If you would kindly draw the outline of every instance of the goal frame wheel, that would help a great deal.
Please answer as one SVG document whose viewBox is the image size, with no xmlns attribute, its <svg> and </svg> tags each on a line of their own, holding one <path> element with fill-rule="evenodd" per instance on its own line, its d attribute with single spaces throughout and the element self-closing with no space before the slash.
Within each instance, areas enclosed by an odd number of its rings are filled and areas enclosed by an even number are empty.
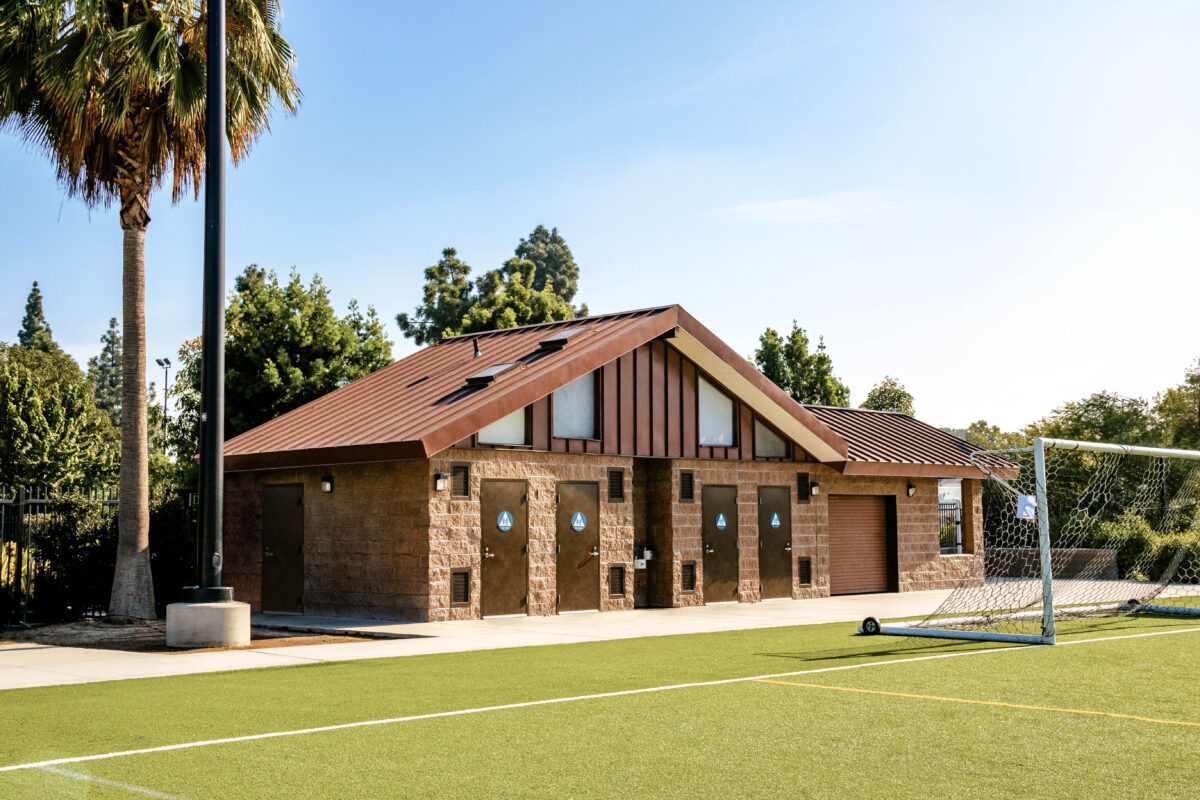
<svg viewBox="0 0 1200 800">
<path fill-rule="evenodd" d="M 865 635 L 871 636 L 880 634 L 881 626 L 878 620 L 873 617 L 866 617 L 860 625 L 860 631 Z"/>
</svg>

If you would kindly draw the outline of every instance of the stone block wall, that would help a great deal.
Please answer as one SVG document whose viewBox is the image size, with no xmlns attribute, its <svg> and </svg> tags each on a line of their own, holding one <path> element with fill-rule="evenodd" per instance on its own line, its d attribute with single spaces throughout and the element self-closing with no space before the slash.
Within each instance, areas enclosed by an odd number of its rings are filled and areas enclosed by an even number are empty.
<svg viewBox="0 0 1200 800">
<path fill-rule="evenodd" d="M 499 449 L 452 449 L 443 452 L 426 462 L 428 472 L 430 565 L 429 620 L 479 618 L 481 542 L 480 482 L 490 479 L 510 479 L 526 481 L 528 498 L 528 587 L 527 612 L 532 615 L 556 614 L 556 483 L 563 481 L 597 482 L 599 490 L 600 510 L 600 611 L 633 608 L 634 568 L 632 557 L 634 542 L 633 459 L 628 457 Z M 451 489 L 433 493 L 433 473 L 449 473 L 454 463 L 470 464 L 470 497 L 462 498 L 451 497 Z M 450 577 L 453 569 L 470 569 L 470 605 L 459 608 L 450 604 Z M 621 468 L 625 474 L 624 502 L 607 502 L 608 469 Z M 611 566 L 625 567 L 625 592 L 619 596 L 610 595 L 609 572 Z"/>
<path fill-rule="evenodd" d="M 227 478 L 225 513 L 226 582 L 234 587 L 237 598 L 251 603 L 252 610 L 261 611 L 262 537 L 262 491 L 270 484 L 302 484 L 304 496 L 304 613 L 392 619 L 426 619 L 428 606 L 429 543 L 426 533 L 429 512 L 425 462 L 393 462 L 229 474 Z M 334 477 L 334 492 L 321 492 L 321 478 L 328 475 Z"/>
</svg>

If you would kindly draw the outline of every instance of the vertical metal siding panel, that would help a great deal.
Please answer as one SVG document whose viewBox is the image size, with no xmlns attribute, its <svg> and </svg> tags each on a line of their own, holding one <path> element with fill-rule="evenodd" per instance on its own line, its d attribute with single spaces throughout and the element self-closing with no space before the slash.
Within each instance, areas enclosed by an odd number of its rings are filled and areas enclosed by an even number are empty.
<svg viewBox="0 0 1200 800">
<path fill-rule="evenodd" d="M 651 456 L 651 416 L 650 412 L 651 362 L 650 348 L 647 344 L 634 351 L 635 357 L 635 436 L 636 442 L 635 451 L 638 456 Z"/>
<path fill-rule="evenodd" d="M 613 361 L 603 366 L 601 379 L 602 387 L 602 402 L 600 411 L 603 427 L 603 453 L 612 454 L 620 452 L 619 431 L 618 425 L 619 415 L 619 405 L 617 367 L 617 362 Z"/>
<path fill-rule="evenodd" d="M 741 429 L 738 442 L 740 451 L 741 460 L 751 460 L 755 457 L 753 448 L 754 440 L 753 412 L 749 405 L 738 402 L 741 425 Z"/>
<path fill-rule="evenodd" d="M 661 457 L 666 455 L 666 422 L 667 418 L 666 371 L 665 342 L 653 342 L 650 344 L 651 356 L 651 452 L 653 456 Z"/>
<path fill-rule="evenodd" d="M 694 365 L 686 359 L 681 359 L 681 402 L 682 424 L 683 457 L 688 458 L 697 457 L 698 439 L 696 396 L 696 374 Z"/>
<path fill-rule="evenodd" d="M 681 378 L 680 355 L 674 348 L 666 347 L 666 372 L 665 376 L 666 390 L 665 394 L 666 410 L 664 421 L 666 428 L 666 455 L 670 457 L 682 457 L 681 431 L 682 425 L 681 412 Z"/>
<path fill-rule="evenodd" d="M 551 449 L 551 424 L 550 399 L 548 395 L 532 403 L 532 445 L 535 450 L 547 451 Z"/>
<path fill-rule="evenodd" d="M 636 407 L 634 395 L 635 391 L 634 370 L 634 357 L 632 352 L 626 354 L 619 359 L 620 397 L 620 454 L 631 456 L 635 454 L 635 415 Z"/>
<path fill-rule="evenodd" d="M 593 440 L 584 440 L 585 452 L 592 454 L 600 454 L 602 451 L 601 442 Z"/>
</svg>

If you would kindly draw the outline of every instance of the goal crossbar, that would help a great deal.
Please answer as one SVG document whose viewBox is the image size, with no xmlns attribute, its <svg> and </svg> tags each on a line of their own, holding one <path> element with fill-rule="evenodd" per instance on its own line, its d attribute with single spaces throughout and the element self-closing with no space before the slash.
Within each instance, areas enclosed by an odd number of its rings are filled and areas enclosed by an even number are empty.
<svg viewBox="0 0 1200 800">
<path fill-rule="evenodd" d="M 943 627 L 926 627 L 917 622 L 881 624 L 869 617 L 859 628 L 860 633 L 1032 644 L 1052 644 L 1056 643 L 1055 614 L 1098 612 L 1115 609 L 1175 615 L 1200 616 L 1200 608 L 1131 601 L 1071 607 L 1061 612 L 1055 612 L 1054 578 L 1051 560 L 1050 511 L 1046 472 L 1046 450 L 1081 451 L 1103 454 L 1142 456 L 1157 459 L 1173 459 L 1200 461 L 1200 451 L 1037 437 L 1030 446 L 988 451 L 976 451 L 969 459 L 986 477 L 1015 495 L 1023 494 L 1007 479 L 1014 466 L 1003 458 L 1011 454 L 1032 454 L 1036 502 L 1036 521 L 1038 532 L 1038 551 L 1041 591 L 1041 608 L 1027 611 L 1011 611 L 986 614 L 986 619 L 1041 619 L 1041 634 L 1014 633 L 965 628 Z M 939 621 L 945 626 L 979 620 L 944 618 Z"/>
</svg>

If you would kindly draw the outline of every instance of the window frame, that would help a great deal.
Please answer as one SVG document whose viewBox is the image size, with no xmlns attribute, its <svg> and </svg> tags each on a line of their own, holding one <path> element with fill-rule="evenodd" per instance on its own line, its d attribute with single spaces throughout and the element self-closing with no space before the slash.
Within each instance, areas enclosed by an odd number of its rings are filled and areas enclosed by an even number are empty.
<svg viewBox="0 0 1200 800">
<path fill-rule="evenodd" d="M 712 448 L 736 448 L 740 447 L 739 400 L 725 389 L 722 385 L 697 366 L 696 371 L 695 403 L 696 411 L 696 437 L 697 447 Z M 731 443 L 704 443 L 703 438 L 701 412 L 701 381 L 707 383 L 714 389 L 729 400 L 731 408 L 730 417 Z"/>
<path fill-rule="evenodd" d="M 558 435 L 555 429 L 556 422 L 555 403 L 554 396 L 558 389 L 552 391 L 548 397 L 550 424 L 550 436 L 551 440 L 557 439 L 563 441 L 601 441 L 603 405 L 602 380 L 602 370 L 593 370 L 590 374 L 592 378 L 593 426 L 592 436 L 564 436 Z M 585 376 L 580 376 L 576 380 L 581 379 Z M 562 388 L 569 384 L 563 384 Z"/>
</svg>

